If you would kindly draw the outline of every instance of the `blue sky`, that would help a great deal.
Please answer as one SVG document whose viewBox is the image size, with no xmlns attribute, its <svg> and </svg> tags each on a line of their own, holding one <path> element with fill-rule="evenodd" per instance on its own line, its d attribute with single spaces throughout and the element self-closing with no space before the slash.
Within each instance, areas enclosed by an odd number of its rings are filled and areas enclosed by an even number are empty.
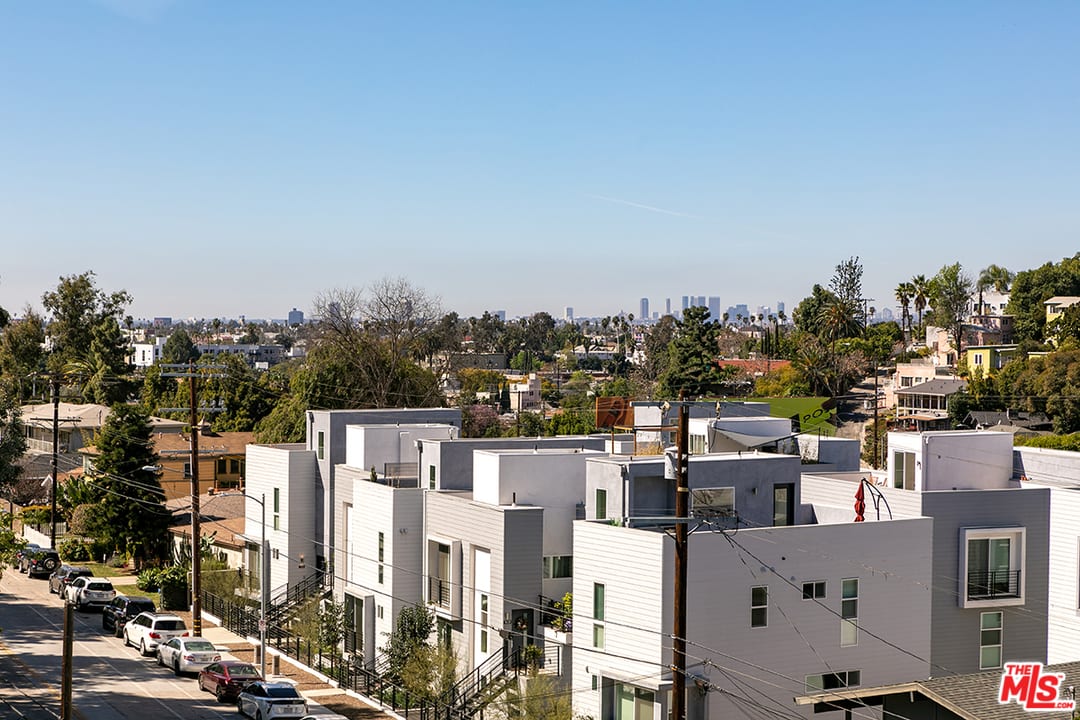
<svg viewBox="0 0 1080 720">
<path fill-rule="evenodd" d="M 93 269 L 102 288 L 133 293 L 133 315 L 283 317 L 293 305 L 307 311 L 318 292 L 402 275 L 464 316 L 498 308 L 514 315 L 573 306 L 578 316 L 638 311 L 638 298 L 648 296 L 654 310 L 685 295 L 719 295 L 723 304 L 795 304 L 851 254 L 864 260 L 866 294 L 889 306 L 896 283 L 958 261 L 972 274 L 991 263 L 1024 270 L 1080 251 L 1080 4 L 1073 2 L 458 2 L 219 2 L 215 0 L 0 1 L 0 305 L 16 312 L 66 275 Z"/>
</svg>

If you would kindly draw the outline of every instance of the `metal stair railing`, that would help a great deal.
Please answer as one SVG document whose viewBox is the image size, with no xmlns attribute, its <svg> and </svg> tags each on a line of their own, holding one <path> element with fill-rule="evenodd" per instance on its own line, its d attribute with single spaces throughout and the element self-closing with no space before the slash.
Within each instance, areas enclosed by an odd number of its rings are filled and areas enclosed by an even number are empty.
<svg viewBox="0 0 1080 720">
<path fill-rule="evenodd" d="M 317 570 L 315 573 L 296 583 L 288 584 L 277 589 L 271 596 L 267 613 L 267 620 L 271 623 L 279 623 L 286 619 L 289 613 L 315 595 L 322 594 L 326 590 L 323 572 Z"/>
<path fill-rule="evenodd" d="M 455 717 L 470 718 L 493 698 L 487 691 L 495 686 L 503 678 L 511 674 L 517 676 L 518 663 L 512 662 L 518 653 L 511 653 L 508 646 L 504 644 L 499 652 L 494 654 L 452 686 L 443 697 L 440 704 L 444 704 L 450 708 Z"/>
</svg>

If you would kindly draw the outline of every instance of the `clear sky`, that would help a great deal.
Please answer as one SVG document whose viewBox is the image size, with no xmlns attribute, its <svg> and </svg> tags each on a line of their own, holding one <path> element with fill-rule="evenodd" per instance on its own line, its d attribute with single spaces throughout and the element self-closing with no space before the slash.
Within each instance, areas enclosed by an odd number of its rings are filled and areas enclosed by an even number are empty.
<svg viewBox="0 0 1080 720">
<path fill-rule="evenodd" d="M 841 260 L 857 254 L 865 264 L 864 288 L 878 307 L 892 306 L 896 283 L 958 261 L 973 275 L 992 262 L 1020 271 L 1080 251 L 1080 3 L 1071 1 L 829 2 L 387 2 L 164 0 L 0 0 L 0 306 L 17 312 L 67 275 L 93 269 L 102 289 L 131 291 L 135 317 L 283 317 L 293 305 L 308 312 L 318 292 L 401 275 L 465 316 L 502 308 L 512 316 L 573 306 L 577 316 L 637 312 L 640 296 L 662 311 L 664 297 L 719 295 L 723 304 L 795 304 Z"/>
</svg>

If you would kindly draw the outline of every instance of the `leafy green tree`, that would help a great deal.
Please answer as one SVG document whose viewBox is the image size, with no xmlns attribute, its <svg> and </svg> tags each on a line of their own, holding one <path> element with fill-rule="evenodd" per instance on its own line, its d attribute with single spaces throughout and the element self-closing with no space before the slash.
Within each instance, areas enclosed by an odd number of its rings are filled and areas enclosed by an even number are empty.
<svg viewBox="0 0 1080 720">
<path fill-rule="evenodd" d="M 948 330 L 958 357 L 962 356 L 963 324 L 967 314 L 968 303 L 972 293 L 973 285 L 972 280 L 964 274 L 960 264 L 956 263 L 941 268 L 930 283 L 932 312 L 931 319 L 934 324 Z"/>
<path fill-rule="evenodd" d="M 227 354 L 214 359 L 214 364 L 221 366 L 201 386 L 201 402 L 222 409 L 214 416 L 213 429 L 218 432 L 248 432 L 253 430 L 258 422 L 268 415 L 273 407 L 266 381 L 252 369 L 241 356 Z"/>
<path fill-rule="evenodd" d="M 596 431 L 595 412 L 588 408 L 573 408 L 569 409 L 562 409 L 554 414 L 548 421 L 547 431 L 550 436 L 565 435 L 583 435 L 592 433 Z"/>
<path fill-rule="evenodd" d="M 865 322 L 861 312 L 863 304 L 863 295 L 861 281 L 863 273 L 863 268 L 858 256 L 853 256 L 835 266 L 834 274 L 830 280 L 829 289 L 839 302 L 855 312 L 860 323 Z"/>
<path fill-rule="evenodd" d="M 187 332 L 182 328 L 178 328 L 169 335 L 162 349 L 162 362 L 169 364 L 185 364 L 198 361 L 201 354 Z"/>
<path fill-rule="evenodd" d="M 1071 257 L 1065 258 L 1057 263 L 1048 262 L 1038 268 L 1017 273 L 1010 289 L 1008 312 L 1015 317 L 1014 336 L 1019 343 L 1028 340 L 1039 342 L 1045 341 L 1044 328 L 1046 321 L 1045 301 L 1056 296 L 1073 296 L 1080 295 L 1080 252 Z"/>
<path fill-rule="evenodd" d="M 811 295 L 804 299 L 798 304 L 793 312 L 793 321 L 797 329 L 821 337 L 821 325 L 825 308 L 836 300 L 836 296 L 830 291 L 815 283 L 812 289 Z"/>
<path fill-rule="evenodd" d="M 93 461 L 93 470 L 89 477 L 102 494 L 98 505 L 106 531 L 103 540 L 120 552 L 129 552 L 138 568 L 146 559 L 163 559 L 167 542 L 167 531 L 170 515 L 164 505 L 164 495 L 157 470 L 149 469 L 158 466 L 159 457 L 153 449 L 152 430 L 147 413 L 135 406 L 117 404 L 112 407 L 110 414 L 96 438 L 97 453 Z"/>
<path fill-rule="evenodd" d="M 43 382 L 34 380 L 33 375 L 43 370 L 45 357 L 43 346 L 45 341 L 44 319 L 27 307 L 21 319 L 7 325 L 0 334 L 0 375 L 6 376 L 13 382 L 20 402 L 24 403 L 31 398 L 36 385 L 43 386 Z"/>
<path fill-rule="evenodd" d="M 18 394 L 11 382 L 0 382 L 0 497 L 13 500 L 13 492 L 21 474 L 22 468 L 19 462 L 27 447 L 26 436 L 21 416 Z"/>
<path fill-rule="evenodd" d="M 406 662 L 403 671 L 403 684 L 409 692 L 425 702 L 433 703 L 448 694 L 458 678 L 458 659 L 451 648 L 443 645 L 425 644 L 419 646 Z"/>
<path fill-rule="evenodd" d="M 55 357 L 64 363 L 83 359 L 86 349 L 90 347 L 93 341 L 94 328 L 105 318 L 111 318 L 119 325 L 125 309 L 132 299 L 126 291 L 107 293 L 97 288 L 94 281 L 95 272 L 88 271 L 78 275 L 63 277 L 55 290 L 44 293 L 42 300 L 44 308 L 51 314 L 46 332 L 52 338 Z"/>
<path fill-rule="evenodd" d="M 392 678 L 401 679 L 406 668 L 414 656 L 426 646 L 431 635 L 435 628 L 435 618 L 431 610 L 424 605 L 418 604 L 401 609 L 399 613 L 394 629 L 389 635 L 382 651 L 388 659 L 388 675 Z"/>
<path fill-rule="evenodd" d="M 722 395 L 725 382 L 733 376 L 735 371 L 730 368 L 721 368 L 717 363 L 717 341 L 719 326 L 709 320 L 709 310 L 704 307 L 687 308 L 678 324 L 670 349 L 670 363 L 659 383 L 658 394 L 664 397 L 675 397 L 682 396 L 688 399 Z"/>
<path fill-rule="evenodd" d="M 501 345 L 501 338 L 506 330 L 505 324 L 498 316 L 485 311 L 480 318 L 472 317 L 468 319 L 468 332 L 471 337 L 474 350 L 479 353 L 487 353 L 496 352 Z"/>
</svg>

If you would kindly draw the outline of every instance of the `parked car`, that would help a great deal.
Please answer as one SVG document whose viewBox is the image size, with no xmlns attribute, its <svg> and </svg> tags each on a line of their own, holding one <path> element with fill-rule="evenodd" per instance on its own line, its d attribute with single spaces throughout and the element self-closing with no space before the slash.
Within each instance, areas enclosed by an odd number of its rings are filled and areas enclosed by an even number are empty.
<svg viewBox="0 0 1080 720">
<path fill-rule="evenodd" d="M 158 665 L 171 667 L 176 675 L 186 672 L 197 672 L 202 670 L 211 663 L 221 661 L 221 655 L 212 643 L 202 638 L 196 637 L 177 637 L 157 646 Z"/>
<path fill-rule="evenodd" d="M 54 570 L 49 578 L 49 589 L 50 593 L 58 594 L 62 600 L 66 600 L 66 589 L 77 577 L 89 577 L 94 575 L 91 569 L 85 567 L 63 564 L 58 567 L 54 566 Z"/>
<path fill-rule="evenodd" d="M 61 564 L 60 558 L 57 552 L 51 549 L 40 549 L 24 554 L 20 569 L 31 577 L 47 576 L 56 570 Z"/>
<path fill-rule="evenodd" d="M 307 712 L 307 702 L 292 684 L 279 682 L 259 682 L 250 683 L 238 696 L 238 708 L 241 713 L 257 720 L 272 720 L 276 718 L 299 718 Z"/>
<path fill-rule="evenodd" d="M 122 637 L 124 627 L 129 620 L 144 612 L 155 613 L 156 607 L 152 600 L 148 598 L 136 596 L 117 595 L 112 601 L 103 607 L 102 614 L 102 629 L 113 632 L 115 637 Z"/>
<path fill-rule="evenodd" d="M 125 644 L 138 648 L 144 657 L 154 652 L 159 644 L 166 642 L 174 637 L 181 637 L 189 635 L 183 619 L 175 615 L 143 612 L 131 620 L 124 626 L 123 635 Z"/>
<path fill-rule="evenodd" d="M 209 665 L 200 672 L 198 679 L 200 690 L 206 690 L 213 693 L 221 703 L 231 699 L 235 700 L 243 689 L 249 684 L 262 680 L 259 670 L 249 663 L 238 661 L 220 661 Z"/>
<path fill-rule="evenodd" d="M 23 557 L 38 550 L 42 549 L 41 546 L 35 543 L 27 543 L 26 545 L 18 549 L 16 552 L 14 565 L 18 568 L 20 573 L 26 573 L 26 568 L 22 562 Z"/>
<path fill-rule="evenodd" d="M 78 612 L 90 607 L 102 608 L 114 599 L 116 595 L 115 589 L 109 580 L 90 576 L 82 576 L 74 579 L 70 585 L 66 588 L 67 600 L 73 603 Z"/>
</svg>

